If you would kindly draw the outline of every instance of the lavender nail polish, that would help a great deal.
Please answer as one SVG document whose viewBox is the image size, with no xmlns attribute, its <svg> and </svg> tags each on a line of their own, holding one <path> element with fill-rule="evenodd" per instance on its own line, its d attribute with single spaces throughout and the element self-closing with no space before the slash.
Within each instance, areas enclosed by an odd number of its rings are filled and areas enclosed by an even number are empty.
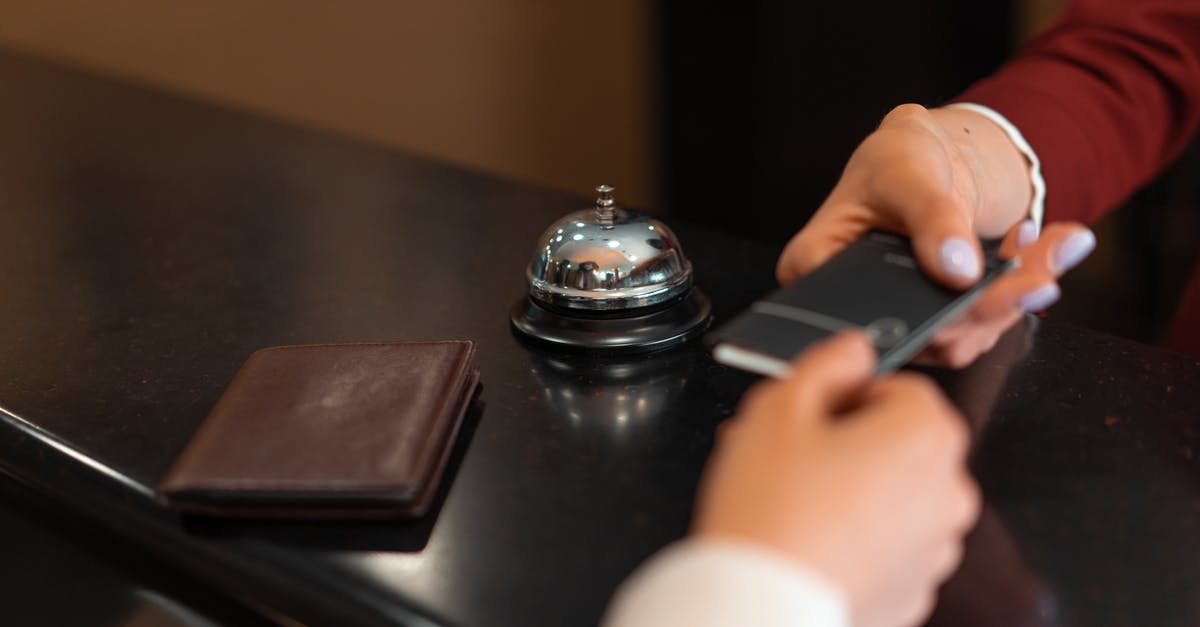
<svg viewBox="0 0 1200 627">
<path fill-rule="evenodd" d="M 1019 304 L 1022 309 L 1027 312 L 1036 312 L 1047 308 L 1056 302 L 1060 298 L 1061 294 L 1059 287 L 1055 284 L 1051 283 L 1037 288 L 1027 293 L 1020 298 Z"/>
<path fill-rule="evenodd" d="M 951 275 L 975 280 L 980 274 L 980 265 L 973 248 L 966 240 L 956 237 L 946 238 L 940 248 L 940 262 L 944 271 Z"/>
<path fill-rule="evenodd" d="M 1022 249 L 1036 242 L 1038 235 L 1038 228 L 1032 220 L 1025 220 L 1018 226 L 1017 243 L 1017 248 Z"/>
<path fill-rule="evenodd" d="M 1053 259 L 1055 270 L 1059 273 L 1066 272 L 1080 263 L 1092 252 L 1096 244 L 1096 238 L 1090 230 L 1085 229 L 1071 235 L 1059 245 Z"/>
</svg>

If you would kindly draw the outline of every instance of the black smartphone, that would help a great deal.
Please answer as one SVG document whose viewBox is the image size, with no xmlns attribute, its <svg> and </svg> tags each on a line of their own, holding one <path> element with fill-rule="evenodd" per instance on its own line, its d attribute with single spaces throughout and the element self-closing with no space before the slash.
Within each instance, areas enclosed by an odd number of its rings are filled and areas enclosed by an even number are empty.
<svg viewBox="0 0 1200 627">
<path fill-rule="evenodd" d="M 994 242 L 985 246 L 985 271 L 981 280 L 966 291 L 956 291 L 938 284 L 920 269 L 907 238 L 874 229 L 807 275 L 760 300 L 707 337 L 715 361 L 768 376 L 781 376 L 788 371 L 792 359 L 810 344 L 844 329 L 861 328 L 871 337 L 878 354 L 878 372 L 887 372 L 905 364 L 927 344 L 933 333 L 965 311 L 995 279 L 1015 265 L 1015 261 L 1000 261 Z"/>
</svg>

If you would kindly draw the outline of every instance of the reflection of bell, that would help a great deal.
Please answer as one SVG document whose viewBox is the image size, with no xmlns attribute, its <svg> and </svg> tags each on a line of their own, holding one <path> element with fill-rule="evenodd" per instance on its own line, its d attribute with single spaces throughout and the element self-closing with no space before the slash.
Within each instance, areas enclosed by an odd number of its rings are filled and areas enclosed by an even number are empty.
<svg viewBox="0 0 1200 627">
<path fill-rule="evenodd" d="M 698 362 L 697 352 L 679 350 L 651 356 L 638 354 L 597 357 L 590 354 L 553 353 L 549 351 L 531 351 L 532 372 L 542 388 L 548 405 L 560 416 L 565 418 L 572 431 L 585 436 L 587 440 L 621 442 L 637 441 L 644 443 L 656 434 L 662 435 L 664 418 L 679 407 L 679 398 L 687 384 L 693 365 Z"/>
<path fill-rule="evenodd" d="M 590 350 L 658 350 L 693 338 L 707 327 L 711 311 L 709 300 L 692 286 L 692 268 L 674 234 L 661 221 L 615 206 L 610 185 L 600 185 L 595 208 L 571 213 L 549 227 L 543 234 L 527 271 L 529 294 L 512 309 L 511 320 L 514 329 L 528 337 L 560 347 Z"/>
</svg>

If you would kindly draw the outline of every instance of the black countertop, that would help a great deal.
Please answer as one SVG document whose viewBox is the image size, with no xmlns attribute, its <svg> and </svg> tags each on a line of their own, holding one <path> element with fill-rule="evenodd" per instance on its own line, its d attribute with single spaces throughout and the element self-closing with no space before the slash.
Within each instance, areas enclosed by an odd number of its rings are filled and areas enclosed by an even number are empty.
<svg viewBox="0 0 1200 627">
<path fill-rule="evenodd" d="M 6 483 L 0 510 L 0 555 L 4 555 L 4 566 L 0 574 L 0 621 L 11 626 L 48 626 L 87 625 L 98 627 L 210 627 L 217 624 L 270 625 L 270 620 L 257 612 L 231 600 L 203 582 L 179 578 L 153 561 L 133 558 L 128 551 L 115 547 L 104 549 L 105 535 L 62 529 L 72 521 L 55 519 L 56 512 L 26 495 L 17 495 Z M 26 511 L 16 511 L 11 499 L 18 498 Z"/>
<path fill-rule="evenodd" d="M 595 623 L 615 585 L 647 555 L 686 532 L 696 482 L 719 422 L 730 415 L 751 377 L 713 364 L 699 347 L 624 359 L 559 355 L 525 347 L 509 333 L 506 313 L 523 290 L 523 270 L 537 235 L 555 217 L 585 205 L 580 198 L 472 173 L 376 147 L 190 101 L 5 52 L 0 58 L 0 295 L 0 470 L 55 507 L 87 546 L 108 543 L 213 589 L 261 616 L 340 624 L 566 625 Z M 1200 362 L 1179 355 L 1031 317 L 967 372 L 937 374 L 977 429 L 973 462 L 990 507 L 933 622 L 940 624 L 1195 624 L 1200 614 Z M 153 488 L 244 359 L 258 347 L 294 343 L 445 338 L 477 339 L 484 389 L 460 439 L 434 515 L 412 523 L 302 524 L 182 521 L 153 504 Z M 726 318 L 772 287 L 773 248 L 671 219 L 719 318 Z M 17 568 L 3 567 L 0 582 L 21 576 Z M 119 550 L 104 558 L 122 568 Z"/>
</svg>

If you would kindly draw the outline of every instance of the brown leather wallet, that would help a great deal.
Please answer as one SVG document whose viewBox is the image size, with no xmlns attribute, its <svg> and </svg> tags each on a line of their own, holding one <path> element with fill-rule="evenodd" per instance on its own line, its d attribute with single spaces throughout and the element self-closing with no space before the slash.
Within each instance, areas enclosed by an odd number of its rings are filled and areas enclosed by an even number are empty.
<svg viewBox="0 0 1200 627">
<path fill-rule="evenodd" d="M 474 362 L 475 344 L 470 341 L 441 341 L 285 346 L 258 350 L 248 359 L 157 489 L 161 500 L 175 511 L 219 516 L 292 518 L 417 517 L 427 513 L 464 415 L 479 381 Z"/>
</svg>

